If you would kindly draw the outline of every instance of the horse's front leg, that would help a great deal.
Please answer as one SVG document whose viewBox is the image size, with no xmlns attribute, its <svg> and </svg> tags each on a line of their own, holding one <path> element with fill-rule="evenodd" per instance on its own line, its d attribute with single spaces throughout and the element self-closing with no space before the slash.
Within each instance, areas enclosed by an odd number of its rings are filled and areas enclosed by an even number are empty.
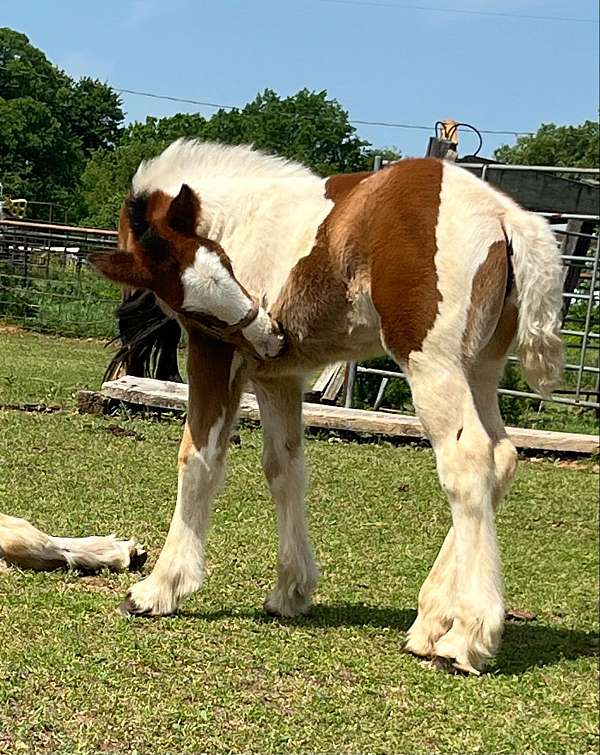
<svg viewBox="0 0 600 755">
<path fill-rule="evenodd" d="M 298 376 L 255 381 L 255 390 L 260 409 L 264 440 L 263 449 L 263 467 L 276 506 L 279 537 L 278 562 L 278 583 L 265 600 L 265 609 L 270 613 L 290 617 L 307 612 L 311 604 L 311 596 L 318 580 L 319 572 L 315 563 L 306 525 L 304 496 L 306 487 L 306 475 L 302 441 L 302 380 Z"/>
<path fill-rule="evenodd" d="M 231 427 L 237 413 L 245 369 L 241 359 L 230 345 L 214 341 L 192 331 L 189 335 L 188 366 L 189 395 L 187 420 L 179 452 L 178 483 L 177 502 L 165 544 L 151 575 L 133 586 L 120 608 L 122 614 L 161 615 L 174 613 L 180 601 L 201 587 L 204 570 L 204 545 L 212 502 L 220 487 L 224 474 L 224 465 Z"/>
</svg>

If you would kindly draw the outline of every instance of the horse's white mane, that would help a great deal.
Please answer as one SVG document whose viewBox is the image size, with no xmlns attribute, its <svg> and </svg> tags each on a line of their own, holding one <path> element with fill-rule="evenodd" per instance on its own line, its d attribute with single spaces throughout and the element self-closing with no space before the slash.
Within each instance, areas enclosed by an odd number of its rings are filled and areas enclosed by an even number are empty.
<svg viewBox="0 0 600 755">
<path fill-rule="evenodd" d="M 194 140 L 178 139 L 158 156 L 141 164 L 133 179 L 132 188 L 135 196 L 160 191 L 175 197 L 185 182 L 199 196 L 201 209 L 197 229 L 198 235 L 220 242 L 229 257 L 237 278 L 250 292 L 266 304 L 273 303 L 294 265 L 313 248 L 318 228 L 330 211 L 333 203 L 325 197 L 325 181 L 300 164 L 280 157 L 268 155 L 248 146 L 232 146 Z"/>
<path fill-rule="evenodd" d="M 198 184 L 213 180 L 275 180 L 291 178 L 313 179 L 317 178 L 309 169 L 299 163 L 276 156 L 268 155 L 248 145 L 227 145 L 211 142 L 180 138 L 174 142 L 156 157 L 141 163 L 133 179 L 132 186 L 134 195 L 159 190 L 175 195 L 183 183 Z"/>
</svg>

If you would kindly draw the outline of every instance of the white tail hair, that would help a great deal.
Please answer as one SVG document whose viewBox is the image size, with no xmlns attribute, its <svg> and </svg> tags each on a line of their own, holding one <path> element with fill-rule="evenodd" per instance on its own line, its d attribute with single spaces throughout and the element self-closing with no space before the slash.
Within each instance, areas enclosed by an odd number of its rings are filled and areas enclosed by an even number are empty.
<svg viewBox="0 0 600 755">
<path fill-rule="evenodd" d="M 511 203 L 504 217 L 504 227 L 513 251 L 513 266 L 518 309 L 517 351 L 529 385 L 543 395 L 548 395 L 559 384 L 564 364 L 564 346 L 560 336 L 563 282 L 564 277 L 557 241 L 547 221 L 540 216 L 525 211 Z"/>
</svg>

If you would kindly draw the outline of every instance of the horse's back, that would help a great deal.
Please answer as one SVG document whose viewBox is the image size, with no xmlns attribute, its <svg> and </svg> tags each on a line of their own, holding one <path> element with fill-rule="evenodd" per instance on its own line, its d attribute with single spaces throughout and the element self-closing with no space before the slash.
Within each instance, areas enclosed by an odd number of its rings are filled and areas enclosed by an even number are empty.
<svg viewBox="0 0 600 755">
<path fill-rule="evenodd" d="M 398 359 L 406 360 L 411 352 L 421 350 L 427 338 L 431 347 L 460 355 L 478 350 L 491 335 L 499 318 L 505 295 L 508 269 L 506 241 L 502 225 L 504 207 L 499 194 L 482 182 L 456 166 L 433 159 L 418 159 L 399 162 L 363 181 L 354 188 L 345 203 L 345 218 L 356 224 L 351 237 L 358 238 L 370 272 L 372 300 L 381 319 L 385 343 Z"/>
</svg>

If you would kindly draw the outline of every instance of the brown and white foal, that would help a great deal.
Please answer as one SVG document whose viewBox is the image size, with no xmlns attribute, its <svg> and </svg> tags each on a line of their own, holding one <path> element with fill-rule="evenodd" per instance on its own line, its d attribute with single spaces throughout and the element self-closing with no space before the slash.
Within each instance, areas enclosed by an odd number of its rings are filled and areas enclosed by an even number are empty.
<svg viewBox="0 0 600 755">
<path fill-rule="evenodd" d="M 497 382 L 514 339 L 530 384 L 547 393 L 560 375 L 563 351 L 558 333 L 562 275 L 556 243 L 547 223 L 455 165 L 429 159 L 405 160 L 379 172 L 318 178 L 302 166 L 246 148 L 180 140 L 138 169 L 120 219 L 120 252 L 95 256 L 94 263 L 107 277 L 126 285 L 151 289 L 188 331 L 189 412 L 179 455 L 179 482 L 176 508 L 164 548 L 151 575 L 132 587 L 121 610 L 131 614 L 168 614 L 202 583 L 205 538 L 211 503 L 221 484 L 228 438 L 245 381 L 252 381 L 260 407 L 264 436 L 263 466 L 277 509 L 279 535 L 278 582 L 265 601 L 266 610 L 286 617 L 308 611 L 318 575 L 305 523 L 301 404 L 304 374 L 325 363 L 389 353 L 407 374 L 417 411 L 435 450 L 440 481 L 450 501 L 453 525 L 420 592 L 418 617 L 408 633 L 407 649 L 419 656 L 448 659 L 459 669 L 477 673 L 498 649 L 504 618 L 501 569 L 494 516 L 515 471 L 517 454 L 505 431 L 496 398 Z"/>
</svg>

